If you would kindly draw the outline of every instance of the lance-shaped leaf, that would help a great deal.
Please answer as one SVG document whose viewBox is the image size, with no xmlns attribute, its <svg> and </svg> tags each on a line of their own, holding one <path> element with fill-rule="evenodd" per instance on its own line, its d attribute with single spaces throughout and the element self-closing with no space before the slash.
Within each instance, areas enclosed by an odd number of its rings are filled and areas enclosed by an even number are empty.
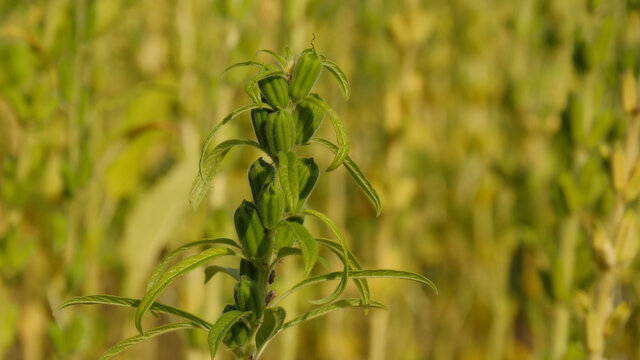
<svg viewBox="0 0 640 360">
<path fill-rule="evenodd" d="M 430 288 L 437 294 L 437 289 L 433 282 L 422 275 L 405 271 L 382 269 L 378 269 L 374 270 L 363 270 L 351 271 L 348 276 L 353 279 L 380 278 L 388 278 L 403 279 L 417 282 Z M 296 284 L 292 288 L 275 299 L 271 304 L 274 305 L 280 302 L 283 298 L 300 289 L 309 286 L 331 280 L 342 279 L 343 273 L 341 272 L 333 272 L 330 273 L 306 279 Z"/>
<path fill-rule="evenodd" d="M 358 166 L 351 158 L 347 156 L 344 161 L 343 164 L 356 183 L 367 197 L 376 210 L 376 214 L 379 215 L 381 211 L 381 201 L 375 189 L 371 183 L 366 177 L 362 171 Z M 324 139 L 318 138 L 314 138 L 312 141 L 325 145 L 328 149 L 335 153 L 339 152 L 339 148 L 334 144 Z"/>
<path fill-rule="evenodd" d="M 376 301 L 372 301 L 367 304 L 360 299 L 344 299 L 339 301 L 316 308 L 289 321 L 284 324 L 283 329 L 285 329 L 297 325 L 302 322 L 316 318 L 327 314 L 337 310 L 352 307 L 363 307 L 367 306 L 380 309 L 386 310 L 386 306 Z"/>
<path fill-rule="evenodd" d="M 259 50 L 258 53 L 262 52 L 270 54 L 278 63 L 283 70 L 285 69 L 287 65 L 287 61 L 285 58 L 273 51 L 268 49 L 261 49 L 263 50 Z"/>
<path fill-rule="evenodd" d="M 195 178 L 190 191 L 190 203 L 195 211 L 211 186 L 210 183 L 217 171 L 219 165 L 226 155 L 234 146 L 241 145 L 248 145 L 260 148 L 256 142 L 249 140 L 234 139 L 225 141 L 216 146 L 206 157 L 203 162 L 204 167 L 201 173 Z"/>
<path fill-rule="evenodd" d="M 242 249 L 236 242 L 231 239 L 225 238 L 216 238 L 214 239 L 202 239 L 185 244 L 171 251 L 154 269 L 147 283 L 146 290 L 144 291 L 149 291 L 150 288 L 155 285 L 160 277 L 165 271 L 171 260 L 181 253 L 189 249 L 200 246 L 217 246 L 221 245 L 237 249 Z"/>
<path fill-rule="evenodd" d="M 273 263 L 275 264 L 277 261 L 285 257 L 290 256 L 303 256 L 302 251 L 301 249 L 290 247 L 283 247 L 278 249 L 278 252 L 276 258 Z"/>
<path fill-rule="evenodd" d="M 196 255 L 184 259 L 166 271 L 150 289 L 145 294 L 136 312 L 135 319 L 135 325 L 139 332 L 142 333 L 142 322 L 143 316 L 163 290 L 177 277 L 183 275 L 192 270 L 208 262 L 217 257 L 225 255 L 236 255 L 231 249 L 214 247 L 206 250 Z"/>
<path fill-rule="evenodd" d="M 289 211 L 294 211 L 298 202 L 300 190 L 300 186 L 298 172 L 297 158 L 294 152 L 279 152 L 278 157 L 279 161 L 278 172 L 280 183 L 284 192 Z"/>
<path fill-rule="evenodd" d="M 339 241 L 343 251 L 343 257 L 348 260 L 348 250 L 345 239 L 335 223 L 326 215 L 318 211 L 310 209 L 306 209 L 302 211 L 302 213 L 314 216 L 323 221 L 332 231 Z M 349 276 L 349 268 L 345 262 L 344 270 L 342 273 L 342 277 L 340 282 L 332 294 L 326 298 L 318 300 L 310 301 L 312 303 L 322 305 L 330 302 L 334 300 L 345 290 Z"/>
<path fill-rule="evenodd" d="M 269 308 L 265 310 L 262 324 L 258 330 L 256 334 L 256 347 L 259 351 L 278 333 L 284 324 L 284 321 L 286 317 L 286 311 L 281 307 L 275 307 L 273 308 Z"/>
<path fill-rule="evenodd" d="M 107 360 L 111 359 L 123 351 L 131 347 L 156 336 L 164 334 L 171 331 L 194 328 L 193 324 L 186 322 L 178 323 L 169 324 L 157 327 L 150 330 L 144 334 L 139 335 L 125 339 L 117 343 L 106 351 L 100 358 L 100 360 Z"/>
<path fill-rule="evenodd" d="M 326 111 L 326 113 L 331 121 L 335 131 L 338 144 L 338 150 L 334 153 L 336 154 L 332 162 L 326 171 L 334 170 L 341 165 L 348 155 L 349 151 L 349 142 L 342 121 L 334 111 L 326 103 L 321 97 L 316 94 L 311 94 L 315 96 L 307 96 L 305 100 L 315 104 L 319 106 Z"/>
<path fill-rule="evenodd" d="M 232 65 L 228 67 L 224 70 L 222 74 L 224 75 L 227 72 L 237 67 L 246 66 L 255 66 L 262 67 L 264 64 L 254 61 L 247 61 L 243 62 L 239 62 Z"/>
<path fill-rule="evenodd" d="M 199 175 L 201 179 L 205 184 L 209 185 L 209 182 L 205 178 L 203 172 L 205 159 L 207 156 L 207 151 L 213 139 L 219 130 L 231 120 L 244 112 L 255 109 L 260 107 L 254 104 L 250 104 L 235 110 L 228 115 L 210 131 L 204 143 L 202 148 L 201 153 L 199 164 Z"/>
<path fill-rule="evenodd" d="M 305 278 L 309 274 L 316 262 L 318 254 L 318 249 L 314 238 L 304 226 L 295 222 L 282 221 L 281 224 L 288 227 L 298 241 L 303 257 L 305 266 L 304 273 Z"/>
<path fill-rule="evenodd" d="M 205 284 L 216 274 L 220 272 L 224 273 L 230 276 L 236 280 L 236 281 L 240 281 L 240 277 L 239 270 L 235 268 L 224 267 L 220 266 L 210 266 L 206 268 L 205 269 L 205 278 L 204 282 Z"/>
<path fill-rule="evenodd" d="M 337 243 L 328 239 L 320 238 L 316 238 L 316 241 L 330 249 L 343 263 L 351 269 L 360 270 L 362 269 L 360 263 L 352 252 L 348 250 L 348 260 L 346 263 L 342 252 L 342 247 Z M 359 292 L 364 305 L 365 309 L 368 309 L 368 305 L 370 300 L 370 290 L 366 279 L 352 279 L 356 285 Z"/>
<path fill-rule="evenodd" d="M 321 55 L 323 65 L 334 77 L 338 83 L 343 95 L 344 99 L 347 100 L 349 99 L 351 90 L 349 82 L 344 72 L 340 69 L 338 65 L 333 62 L 325 57 L 326 56 Z"/>
<path fill-rule="evenodd" d="M 57 308 L 59 310 L 69 306 L 78 305 L 100 305 L 98 304 L 109 305 L 126 306 L 135 308 L 139 306 L 141 300 L 124 297 L 111 295 L 91 295 L 85 296 L 74 297 L 65 301 L 65 302 Z M 150 311 L 155 312 L 160 312 L 175 315 L 183 318 L 192 322 L 196 325 L 206 330 L 210 329 L 211 324 L 205 320 L 193 314 L 171 306 L 156 302 L 154 302 L 150 308 Z"/>
<path fill-rule="evenodd" d="M 226 335 L 234 324 L 241 320 L 243 318 L 251 315 L 251 311 L 244 312 L 233 310 L 222 314 L 211 328 L 208 337 L 208 341 L 211 357 L 213 360 Z"/>
</svg>

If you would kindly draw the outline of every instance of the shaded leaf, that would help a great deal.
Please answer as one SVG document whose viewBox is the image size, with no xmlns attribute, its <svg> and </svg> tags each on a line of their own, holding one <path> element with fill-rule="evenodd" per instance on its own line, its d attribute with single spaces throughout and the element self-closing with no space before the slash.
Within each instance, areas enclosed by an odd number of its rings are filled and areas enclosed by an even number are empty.
<svg viewBox="0 0 640 360">
<path fill-rule="evenodd" d="M 286 317 L 286 311 L 281 307 L 276 307 L 272 308 L 269 308 L 265 310 L 262 324 L 258 330 L 256 334 L 256 346 L 259 352 L 268 342 L 270 340 L 277 334 L 284 324 L 284 321 Z"/>
<path fill-rule="evenodd" d="M 218 266 L 210 266 L 206 268 L 205 269 L 205 279 L 204 283 L 206 284 L 213 276 L 219 272 L 222 272 L 227 274 L 233 278 L 237 281 L 240 281 L 240 277 L 239 270 L 235 268 L 224 267 Z"/>
<path fill-rule="evenodd" d="M 241 312 L 236 310 L 232 310 L 224 313 L 219 317 L 215 323 L 211 328 L 209 332 L 208 338 L 208 342 L 210 351 L 211 358 L 213 359 L 219 348 L 224 338 L 234 324 L 239 321 L 243 318 L 250 315 L 252 312 Z"/>
<path fill-rule="evenodd" d="M 349 143 L 348 138 L 344 129 L 344 125 L 338 116 L 326 103 L 321 97 L 316 94 L 315 96 L 309 96 L 304 99 L 319 106 L 325 110 L 334 128 L 338 144 L 338 149 L 335 153 L 335 156 L 327 171 L 335 170 L 337 167 L 341 165 L 348 155 L 349 151 Z"/>
</svg>

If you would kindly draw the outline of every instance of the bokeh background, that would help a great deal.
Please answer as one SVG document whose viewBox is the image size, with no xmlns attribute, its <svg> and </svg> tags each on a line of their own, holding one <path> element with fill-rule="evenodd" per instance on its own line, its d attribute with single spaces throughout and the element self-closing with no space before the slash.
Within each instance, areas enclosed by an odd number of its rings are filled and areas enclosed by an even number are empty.
<svg viewBox="0 0 640 360">
<path fill-rule="evenodd" d="M 610 153 L 624 138 L 629 120 L 621 101 L 621 78 L 635 76 L 640 68 L 640 2 L 636 0 L 352 0 L 0 0 L 0 359 L 92 359 L 118 340 L 135 334 L 132 309 L 99 306 L 76 307 L 53 312 L 64 299 L 77 295 L 104 293 L 141 298 L 147 277 L 162 255 L 183 243 L 204 237 L 233 236 L 232 211 L 250 193 L 245 179 L 247 168 L 260 154 L 236 149 L 228 155 L 206 199 L 196 212 L 188 206 L 188 192 L 196 172 L 200 146 L 210 128 L 232 110 L 249 102 L 242 85 L 251 72 L 239 70 L 222 77 L 221 72 L 233 62 L 269 58 L 257 49 L 302 51 L 315 33 L 315 47 L 342 67 L 351 81 L 353 97 L 345 103 L 333 79 L 323 74 L 317 90 L 343 118 L 351 141 L 351 156 L 362 168 L 382 195 L 383 211 L 379 218 L 343 169 L 323 174 L 308 205 L 329 214 L 343 229 L 365 268 L 396 268 L 422 273 L 438 284 L 439 295 L 402 280 L 371 280 L 372 297 L 388 305 L 389 311 L 345 310 L 286 331 L 272 343 L 264 359 L 368 359 L 372 360 L 475 359 L 584 359 L 587 355 L 585 311 L 596 294 L 600 270 L 591 245 L 590 224 L 609 217 L 613 195 L 610 177 Z M 605 353 L 609 359 L 640 359 L 640 265 L 633 261 L 617 275 L 613 295 L 618 316 L 608 323 Z M 203 286 L 204 274 L 196 270 L 170 286 L 160 300 L 214 320 L 231 298 L 232 281 L 220 276 Z M 207 359 L 206 333 L 194 331 L 164 335 L 123 354 L 121 359 Z M 283 303 L 291 316 L 313 307 L 306 301 L 330 292 L 331 286 L 305 290 Z M 300 279 L 299 262 L 285 262 L 277 278 L 279 293 Z M 246 114 L 228 125 L 219 138 L 253 136 Z M 332 158 L 320 147 L 308 148 L 323 169 Z M 167 323 L 168 317 L 149 318 L 147 325 Z M 325 123 L 320 134 L 333 140 L 332 129 Z M 326 234 L 326 228 L 310 222 L 314 234 Z"/>
</svg>

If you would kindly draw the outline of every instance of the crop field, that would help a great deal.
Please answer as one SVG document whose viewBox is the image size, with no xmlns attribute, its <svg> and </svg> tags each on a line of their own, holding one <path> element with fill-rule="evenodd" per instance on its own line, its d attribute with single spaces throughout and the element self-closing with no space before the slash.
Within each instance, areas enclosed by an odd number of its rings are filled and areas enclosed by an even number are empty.
<svg viewBox="0 0 640 360">
<path fill-rule="evenodd" d="M 236 238 L 238 205 L 256 195 L 247 180 L 248 169 L 263 152 L 253 146 L 229 150 L 196 207 L 190 194 L 207 135 L 225 116 L 257 99 L 244 87 L 257 71 L 249 66 L 223 71 L 236 62 L 278 63 L 264 49 L 296 55 L 311 47 L 340 67 L 350 82 L 350 98 L 345 102 L 344 85 L 324 70 L 313 88 L 340 117 L 349 140 L 348 153 L 380 195 L 380 215 L 344 166 L 327 173 L 335 155 L 317 143 L 299 147 L 299 156 L 314 157 L 320 175 L 305 205 L 330 216 L 364 269 L 393 269 L 420 274 L 434 283 L 438 290 L 397 279 L 369 279 L 370 296 L 387 309 L 342 309 L 292 327 L 272 339 L 260 360 L 480 360 L 485 359 L 640 360 L 640 40 L 640 0 L 0 0 L 0 360 L 96 359 L 120 340 L 138 335 L 138 310 L 122 306 L 93 305 L 59 308 L 67 299 L 99 293 L 142 300 L 153 269 L 174 249 L 198 239 Z M 228 303 L 238 303 L 233 274 L 206 278 L 204 268 L 186 273 L 164 289 L 157 299 L 214 323 Z M 208 333 L 191 329 L 151 338 L 118 355 L 117 359 L 211 359 Z M 338 280 L 302 289 L 280 302 L 289 320 L 316 307 L 309 300 L 329 297 Z M 283 294 L 307 275 L 308 251 L 300 244 L 304 258 L 288 257 L 278 264 L 274 293 Z M 234 137 L 256 141 L 249 112 L 230 121 L 216 136 L 215 144 Z M 347 253 L 320 247 L 312 276 L 347 268 Z M 151 307 L 144 319 L 145 330 L 173 322 L 177 318 Z M 339 240 L 324 222 L 309 218 L 303 225 L 315 236 Z M 327 116 L 315 135 L 341 145 L 331 121 Z M 363 290 L 349 282 L 342 296 L 357 299 Z M 226 268 L 238 266 L 238 260 L 220 257 L 215 264 Z M 222 346 L 215 359 L 235 359 L 234 352 Z"/>
</svg>

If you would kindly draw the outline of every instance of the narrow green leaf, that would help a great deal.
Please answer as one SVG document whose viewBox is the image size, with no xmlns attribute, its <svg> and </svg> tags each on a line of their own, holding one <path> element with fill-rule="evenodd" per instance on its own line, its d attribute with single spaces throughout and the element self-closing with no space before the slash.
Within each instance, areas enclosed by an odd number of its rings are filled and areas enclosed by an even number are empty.
<svg viewBox="0 0 640 360">
<path fill-rule="evenodd" d="M 171 251 L 154 269 L 147 283 L 146 290 L 144 291 L 149 291 L 150 288 L 155 285 L 168 266 L 170 261 L 182 252 L 195 247 L 211 245 L 213 246 L 224 245 L 232 248 L 241 249 L 241 248 L 236 242 L 231 239 L 225 238 L 217 238 L 213 239 L 202 239 L 185 244 Z"/>
<path fill-rule="evenodd" d="M 321 97 L 316 94 L 315 96 L 309 96 L 305 98 L 305 100 L 313 103 L 324 109 L 328 115 L 331 121 L 335 131 L 338 144 L 338 149 L 335 153 L 335 156 L 327 171 L 335 170 L 339 166 L 340 166 L 347 157 L 349 152 L 349 143 L 348 138 L 344 129 L 344 125 L 338 116 L 326 103 Z"/>
<path fill-rule="evenodd" d="M 233 278 L 237 281 L 239 281 L 240 277 L 239 270 L 235 268 L 224 267 L 218 266 L 210 266 L 206 268 L 205 269 L 205 279 L 204 283 L 206 284 L 214 275 L 220 272 L 225 273 L 232 277 Z"/>
<path fill-rule="evenodd" d="M 376 278 L 392 278 L 409 280 L 417 282 L 430 288 L 437 294 L 437 289 L 433 282 L 422 275 L 410 272 L 395 270 L 378 269 L 374 270 L 365 270 L 351 271 L 348 276 L 353 279 Z M 306 279 L 296 284 L 292 288 L 275 299 L 271 304 L 274 305 L 290 294 L 298 290 L 307 286 L 331 280 L 335 280 L 343 276 L 343 272 L 334 272 Z"/>
<path fill-rule="evenodd" d="M 316 318 L 327 314 L 340 309 L 352 307 L 363 307 L 367 306 L 380 309 L 386 310 L 386 306 L 376 301 L 371 301 L 368 305 L 364 303 L 361 299 L 345 299 L 329 304 L 328 304 L 310 311 L 293 319 L 289 321 L 284 324 L 283 329 L 285 329 L 297 325 L 302 322 Z"/>
<path fill-rule="evenodd" d="M 283 258 L 289 256 L 303 256 L 301 250 L 297 248 L 289 247 L 283 247 L 278 250 L 277 258 L 274 261 L 274 263 Z"/>
<path fill-rule="evenodd" d="M 190 191 L 190 203 L 195 211 L 198 206 L 211 186 L 210 183 L 217 171 L 219 165 L 229 151 L 234 147 L 238 145 L 248 145 L 260 149 L 259 144 L 254 141 L 246 139 L 231 139 L 223 142 L 216 146 L 211 152 L 207 153 L 205 158 L 201 162 L 202 167 L 198 176 L 195 178 Z"/>
<path fill-rule="evenodd" d="M 355 283 L 365 307 L 367 310 L 370 299 L 370 290 L 366 279 L 353 279 L 354 283 Z M 320 238 L 316 238 L 316 241 L 323 245 L 328 247 L 344 264 L 345 262 L 340 244 L 334 242 L 328 239 Z M 355 255 L 349 249 L 348 254 L 348 263 L 344 265 L 349 267 L 350 269 L 361 270 L 361 266 Z"/>
<path fill-rule="evenodd" d="M 262 324 L 258 330 L 256 334 L 256 346 L 259 352 L 278 332 L 282 327 L 284 325 L 284 321 L 286 317 L 286 311 L 281 307 L 275 307 L 273 308 L 269 308 L 265 310 Z"/>
<path fill-rule="evenodd" d="M 139 306 L 141 300 L 111 295 L 92 295 L 88 296 L 83 296 L 75 297 L 67 300 L 57 308 L 59 310 L 69 306 L 78 305 L 95 305 L 99 304 L 135 307 Z M 211 328 L 211 324 L 198 316 L 162 303 L 155 302 L 151 305 L 150 310 L 175 315 L 183 318 L 189 320 L 200 327 L 207 330 Z"/>
<path fill-rule="evenodd" d="M 224 75 L 227 72 L 237 67 L 244 66 L 258 66 L 260 67 L 264 65 L 264 64 L 254 61 L 247 61 L 243 62 L 239 62 L 228 67 L 224 70 L 222 74 Z"/>
<path fill-rule="evenodd" d="M 209 332 L 208 339 L 208 343 L 209 345 L 211 358 L 214 359 L 215 355 L 217 352 L 224 338 L 228 332 L 235 323 L 239 321 L 243 318 L 250 315 L 252 313 L 250 311 L 246 312 L 241 312 L 236 310 L 232 310 L 224 313 L 219 317 L 215 323 L 211 328 Z"/>
<path fill-rule="evenodd" d="M 153 337 L 167 333 L 172 331 L 193 328 L 193 324 L 186 322 L 178 323 L 169 324 L 157 327 L 150 330 L 144 334 L 139 335 L 122 340 L 107 350 L 100 358 L 100 360 L 107 360 L 111 359 L 123 351 L 129 348 Z"/>
<path fill-rule="evenodd" d="M 201 153 L 199 165 L 199 175 L 202 181 L 204 181 L 208 186 L 208 181 L 205 180 L 203 173 L 204 163 L 209 146 L 213 140 L 214 137 L 221 128 L 228 123 L 228 122 L 242 113 L 254 109 L 259 108 L 259 106 L 255 104 L 250 104 L 235 110 L 228 115 L 219 123 L 213 128 L 206 138 L 202 148 Z"/>
<path fill-rule="evenodd" d="M 346 76 L 339 66 L 330 60 L 325 57 L 326 56 L 321 55 L 322 61 L 323 61 L 323 65 L 334 77 L 338 83 L 343 95 L 344 99 L 347 100 L 349 99 L 351 90 L 349 82 Z"/>
<path fill-rule="evenodd" d="M 274 57 L 284 71 L 285 67 L 286 68 L 287 61 L 280 55 L 271 50 L 267 49 L 261 49 L 263 50 L 259 50 L 258 53 L 263 52 L 267 53 Z"/>
<path fill-rule="evenodd" d="M 308 276 L 316 262 L 318 254 L 318 250 L 316 242 L 314 238 L 304 226 L 300 224 L 286 221 L 284 221 L 281 223 L 288 227 L 298 241 L 300 248 L 302 252 L 305 265 L 304 273 L 304 277 Z"/>
<path fill-rule="evenodd" d="M 376 215 L 380 216 L 381 208 L 381 201 L 375 189 L 371 183 L 366 177 L 362 171 L 358 166 L 351 158 L 347 156 L 344 161 L 343 164 L 356 183 L 367 197 L 376 210 Z M 314 138 L 312 141 L 325 145 L 328 149 L 335 153 L 337 153 L 339 149 L 336 145 L 324 139 L 318 138 Z"/>
<path fill-rule="evenodd" d="M 332 231 L 336 237 L 337 237 L 342 248 L 344 258 L 348 260 L 348 250 L 344 236 L 333 221 L 326 215 L 318 211 L 310 209 L 306 209 L 302 211 L 302 213 L 314 216 L 323 221 Z M 349 267 L 345 263 L 344 270 L 342 273 L 342 277 L 340 282 L 332 294 L 326 298 L 312 301 L 309 302 L 320 305 L 328 303 L 334 300 L 345 290 L 349 276 Z"/>
<path fill-rule="evenodd" d="M 166 271 L 150 289 L 146 293 L 141 301 L 140 305 L 137 309 L 135 317 L 135 325 L 139 332 L 142 333 L 142 322 L 143 316 L 163 290 L 177 277 L 182 275 L 196 268 L 217 257 L 225 255 L 236 255 L 231 249 L 214 247 L 206 250 L 196 255 L 184 259 Z"/>
<path fill-rule="evenodd" d="M 299 180 L 296 154 L 292 152 L 283 153 L 285 152 L 279 152 L 278 157 L 279 161 L 278 172 L 280 183 L 285 194 L 289 210 L 295 209 L 298 201 L 300 191 L 299 186 Z"/>
</svg>

